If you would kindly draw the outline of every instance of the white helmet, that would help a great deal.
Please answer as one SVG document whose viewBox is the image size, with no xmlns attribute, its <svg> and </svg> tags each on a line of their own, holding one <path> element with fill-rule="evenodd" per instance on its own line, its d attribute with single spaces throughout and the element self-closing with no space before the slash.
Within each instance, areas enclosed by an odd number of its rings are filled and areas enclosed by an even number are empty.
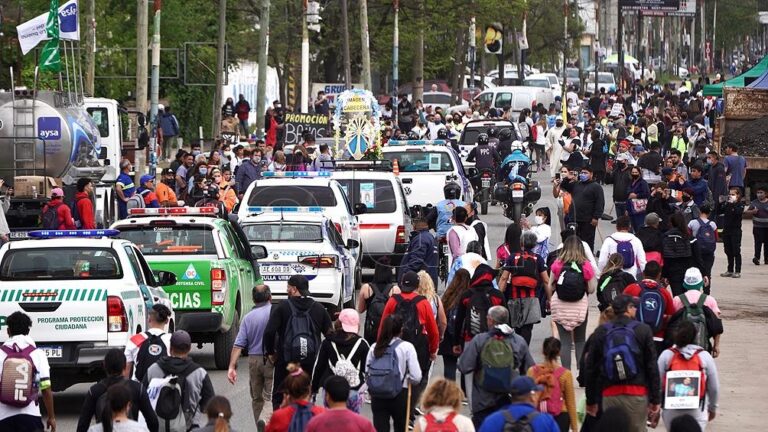
<svg viewBox="0 0 768 432">
<path fill-rule="evenodd" d="M 523 142 L 518 140 L 516 140 L 511 143 L 511 149 L 512 151 L 519 150 L 524 151 L 525 149 Z"/>
</svg>

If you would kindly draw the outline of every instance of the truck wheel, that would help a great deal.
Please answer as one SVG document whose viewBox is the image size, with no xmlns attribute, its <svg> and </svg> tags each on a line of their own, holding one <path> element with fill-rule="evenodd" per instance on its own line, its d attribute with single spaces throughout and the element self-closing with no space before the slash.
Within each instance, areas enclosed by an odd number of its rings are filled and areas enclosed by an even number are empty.
<svg viewBox="0 0 768 432">
<path fill-rule="evenodd" d="M 228 370 L 230 354 L 236 337 L 239 330 L 239 311 L 235 310 L 232 324 L 227 332 L 219 333 L 215 336 L 214 343 L 214 360 L 216 369 L 221 370 Z"/>
</svg>

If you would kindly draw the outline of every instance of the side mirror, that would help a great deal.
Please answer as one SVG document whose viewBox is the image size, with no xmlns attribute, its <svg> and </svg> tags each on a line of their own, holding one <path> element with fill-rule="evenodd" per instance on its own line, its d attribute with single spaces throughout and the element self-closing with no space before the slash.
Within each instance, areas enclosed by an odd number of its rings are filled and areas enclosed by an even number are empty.
<svg viewBox="0 0 768 432">
<path fill-rule="evenodd" d="M 253 259 L 257 260 L 259 259 L 263 259 L 267 257 L 267 251 L 265 247 L 261 245 L 251 245 L 250 248 L 251 248 L 251 252 Z"/>
<path fill-rule="evenodd" d="M 356 203 L 354 206 L 354 214 L 357 215 L 363 214 L 367 213 L 368 208 L 365 204 L 361 203 Z"/>
<path fill-rule="evenodd" d="M 358 248 L 360 244 L 359 241 L 353 239 L 349 239 L 347 242 L 346 248 L 349 249 L 354 249 Z"/>
<path fill-rule="evenodd" d="M 177 278 L 175 274 L 171 272 L 165 271 L 158 271 L 156 274 L 156 280 L 160 286 L 166 286 L 175 285 L 177 282 Z"/>
</svg>

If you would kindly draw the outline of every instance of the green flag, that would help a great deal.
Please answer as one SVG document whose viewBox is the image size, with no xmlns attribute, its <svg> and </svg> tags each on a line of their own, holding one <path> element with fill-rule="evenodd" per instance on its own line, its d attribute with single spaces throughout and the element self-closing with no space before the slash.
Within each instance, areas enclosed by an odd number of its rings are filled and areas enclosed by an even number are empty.
<svg viewBox="0 0 768 432">
<path fill-rule="evenodd" d="M 47 36 L 51 39 L 46 42 L 41 54 L 39 66 L 41 71 L 59 72 L 61 69 L 61 61 L 59 49 L 59 21 L 58 17 L 59 0 L 50 0 L 50 8 L 46 25 Z"/>
</svg>

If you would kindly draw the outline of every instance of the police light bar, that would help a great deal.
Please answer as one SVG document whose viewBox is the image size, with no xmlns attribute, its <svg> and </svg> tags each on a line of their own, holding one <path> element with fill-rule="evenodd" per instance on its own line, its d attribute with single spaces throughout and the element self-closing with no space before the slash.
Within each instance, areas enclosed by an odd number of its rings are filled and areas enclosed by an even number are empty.
<svg viewBox="0 0 768 432">
<path fill-rule="evenodd" d="M 292 178 L 297 177 L 309 178 L 320 177 L 331 177 L 331 173 L 326 171 L 286 171 L 282 172 L 266 172 L 262 173 L 262 177 L 267 178 L 284 178 L 288 177 Z"/>
<path fill-rule="evenodd" d="M 102 229 L 100 230 L 38 230 L 29 232 L 27 237 L 39 239 L 51 238 L 74 237 L 88 238 L 99 237 L 114 237 L 119 235 L 120 231 L 115 229 Z"/>
<path fill-rule="evenodd" d="M 317 206 L 302 207 L 296 206 L 249 206 L 247 209 L 250 214 L 273 213 L 321 213 L 324 211 L 323 207 Z"/>
<path fill-rule="evenodd" d="M 387 146 L 407 146 L 411 145 L 415 146 L 422 145 L 447 145 L 449 141 L 445 140 L 392 140 L 387 141 Z"/>
<path fill-rule="evenodd" d="M 129 209 L 129 216 L 156 216 L 160 215 L 167 216 L 215 216 L 219 214 L 219 209 L 214 207 L 198 207 L 194 208 L 184 207 L 172 207 L 168 208 L 139 208 Z"/>
<path fill-rule="evenodd" d="M 388 171 L 392 171 L 392 161 L 386 159 L 384 160 L 372 160 L 350 161 L 335 161 L 334 164 L 336 170 L 346 170 L 350 171 L 355 170 L 369 170 Z"/>
</svg>

